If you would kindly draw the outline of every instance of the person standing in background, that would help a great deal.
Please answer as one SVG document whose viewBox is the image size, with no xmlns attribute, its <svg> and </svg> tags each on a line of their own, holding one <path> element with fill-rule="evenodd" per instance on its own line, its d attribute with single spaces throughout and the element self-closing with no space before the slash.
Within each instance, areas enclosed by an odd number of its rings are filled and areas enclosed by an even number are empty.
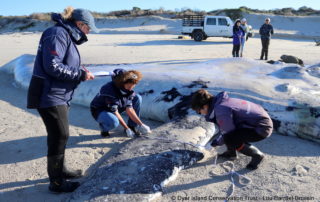
<svg viewBox="0 0 320 202">
<path fill-rule="evenodd" d="M 97 32 L 93 17 L 89 11 L 84 9 L 75 9 L 69 7 L 65 9 L 63 14 L 53 13 L 51 17 L 56 24 L 44 31 L 41 37 L 34 66 L 32 78 L 29 85 L 27 107 L 33 109 L 37 109 L 45 125 L 47 133 L 47 144 L 48 148 L 47 155 L 47 170 L 50 182 L 49 190 L 56 193 L 65 192 L 73 192 L 81 183 L 68 181 L 65 179 L 81 177 L 83 171 L 79 170 L 72 171 L 65 168 L 65 150 L 69 134 L 69 127 L 68 114 L 72 97 L 75 89 L 80 82 L 94 79 L 93 74 L 85 69 L 81 68 L 80 54 L 76 46 L 88 41 L 87 36 L 90 30 Z"/>
<path fill-rule="evenodd" d="M 260 60 L 263 60 L 263 57 L 266 60 L 268 60 L 268 50 L 270 43 L 271 35 L 275 34 L 274 33 L 273 26 L 269 23 L 271 22 L 270 18 L 266 18 L 265 21 L 265 22 L 260 28 L 259 33 L 261 37 L 262 49 L 261 53 Z"/>
<path fill-rule="evenodd" d="M 243 51 L 247 37 L 248 31 L 249 33 L 249 28 L 247 24 L 247 20 L 244 18 L 242 19 L 241 20 L 241 25 L 240 25 L 242 29 L 244 31 L 244 35 L 245 36 L 241 37 L 240 54 L 240 57 L 243 57 Z"/>
<path fill-rule="evenodd" d="M 239 57 L 239 53 L 241 44 L 241 39 L 244 35 L 244 31 L 243 30 L 240 26 L 241 22 L 240 20 L 236 20 L 236 21 L 233 27 L 233 46 L 232 53 L 233 57 Z"/>
</svg>

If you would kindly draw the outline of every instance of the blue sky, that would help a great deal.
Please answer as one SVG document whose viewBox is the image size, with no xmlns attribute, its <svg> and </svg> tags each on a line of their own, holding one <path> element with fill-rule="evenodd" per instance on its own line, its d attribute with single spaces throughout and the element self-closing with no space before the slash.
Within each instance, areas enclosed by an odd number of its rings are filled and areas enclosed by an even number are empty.
<svg viewBox="0 0 320 202">
<path fill-rule="evenodd" d="M 296 9 L 305 6 L 320 10 L 320 0 L 156 0 L 158 1 L 150 0 L 48 0 L 5 0 L 1 2 L 0 11 L 0 15 L 4 16 L 13 15 L 27 15 L 38 12 L 61 12 L 66 7 L 70 5 L 76 8 L 85 8 L 92 11 L 103 12 L 107 12 L 117 10 L 131 9 L 136 6 L 142 9 L 158 9 L 161 7 L 167 10 L 172 10 L 184 8 L 188 8 L 208 11 L 225 8 L 237 8 L 241 6 L 257 9 L 274 9 L 278 8 L 291 7 Z"/>
</svg>

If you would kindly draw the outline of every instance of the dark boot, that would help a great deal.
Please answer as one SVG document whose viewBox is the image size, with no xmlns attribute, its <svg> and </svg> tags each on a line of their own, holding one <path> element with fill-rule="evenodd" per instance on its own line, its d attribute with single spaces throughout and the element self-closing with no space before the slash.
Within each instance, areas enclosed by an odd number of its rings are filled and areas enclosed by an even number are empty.
<svg viewBox="0 0 320 202">
<path fill-rule="evenodd" d="M 104 137 L 109 137 L 110 135 L 108 131 L 101 131 L 101 136 Z"/>
<path fill-rule="evenodd" d="M 82 170 L 78 169 L 79 170 L 71 170 L 66 168 L 65 165 L 63 166 L 62 177 L 65 179 L 70 179 L 82 177 Z"/>
<path fill-rule="evenodd" d="M 263 60 L 264 54 L 264 50 L 262 50 L 261 53 L 260 60 Z"/>
<path fill-rule="evenodd" d="M 247 169 L 254 170 L 258 168 L 258 166 L 262 161 L 264 157 L 264 154 L 257 148 L 251 145 L 249 145 L 245 144 L 243 148 L 238 152 L 240 152 L 245 155 L 252 157 L 251 161 L 250 162 L 246 167 Z"/>
<path fill-rule="evenodd" d="M 64 179 L 63 179 L 59 181 L 57 180 L 50 182 L 49 189 L 52 192 L 59 193 L 68 192 L 72 192 L 80 186 L 80 184 L 79 182 L 75 182 L 67 181 Z"/>
<path fill-rule="evenodd" d="M 231 148 L 228 147 L 227 151 L 223 152 L 225 153 L 219 154 L 218 153 L 218 157 L 223 158 L 230 160 L 234 160 L 237 159 L 237 153 L 235 149 Z"/>
<path fill-rule="evenodd" d="M 99 122 L 99 126 L 101 130 L 101 133 L 100 133 L 102 137 L 109 137 L 110 135 L 109 131 L 104 131 L 104 128 L 102 124 L 100 123 Z"/>
<path fill-rule="evenodd" d="M 47 168 L 50 182 L 49 189 L 50 191 L 58 193 L 65 192 L 73 192 L 76 188 L 80 186 L 80 182 L 74 182 L 66 181 L 63 177 L 63 169 L 64 159 L 64 155 L 62 154 L 63 155 L 48 156 L 47 159 L 48 166 Z"/>
<path fill-rule="evenodd" d="M 268 50 L 266 50 L 265 53 L 265 60 L 268 60 Z"/>
</svg>

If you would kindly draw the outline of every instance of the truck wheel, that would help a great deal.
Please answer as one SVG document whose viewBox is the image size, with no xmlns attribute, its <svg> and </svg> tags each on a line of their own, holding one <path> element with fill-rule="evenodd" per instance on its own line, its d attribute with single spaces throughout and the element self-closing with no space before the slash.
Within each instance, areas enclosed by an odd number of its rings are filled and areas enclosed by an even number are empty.
<svg viewBox="0 0 320 202">
<path fill-rule="evenodd" d="M 194 40 L 199 42 L 203 40 L 204 39 L 204 35 L 202 31 L 195 31 L 193 35 Z"/>
</svg>

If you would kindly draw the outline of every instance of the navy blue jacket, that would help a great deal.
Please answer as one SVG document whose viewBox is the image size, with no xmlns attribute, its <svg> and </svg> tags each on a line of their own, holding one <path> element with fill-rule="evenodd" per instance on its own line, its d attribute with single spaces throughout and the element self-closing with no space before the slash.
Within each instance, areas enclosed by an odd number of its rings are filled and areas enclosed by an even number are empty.
<svg viewBox="0 0 320 202">
<path fill-rule="evenodd" d="M 98 116 L 100 112 L 105 111 L 115 113 L 113 112 L 119 111 L 120 113 L 124 111 L 128 107 L 132 107 L 132 101 L 135 95 L 134 91 L 122 90 L 121 90 L 117 87 L 116 86 L 113 81 L 110 82 L 102 86 L 99 93 L 95 96 L 90 105 L 91 111 L 94 118 L 97 119 Z"/>
<path fill-rule="evenodd" d="M 274 31 L 273 30 L 273 26 L 270 24 L 265 24 L 267 23 L 263 24 L 260 28 L 259 33 L 261 35 L 261 39 L 270 39 L 271 35 L 273 35 Z"/>
<path fill-rule="evenodd" d="M 243 39 L 245 34 L 245 33 L 241 26 L 237 27 L 239 26 L 234 25 L 233 30 L 233 44 L 235 45 L 239 45 L 241 43 L 241 39 Z"/>
<path fill-rule="evenodd" d="M 81 69 L 80 65 L 81 63 L 80 56 L 76 45 L 87 41 L 85 34 L 79 29 L 76 26 L 73 22 L 64 21 L 59 14 L 52 14 L 52 20 L 56 22 L 55 26 L 51 27 L 44 31 L 41 37 L 36 58 L 34 65 L 33 75 L 30 83 L 28 95 L 28 108 L 43 108 L 61 105 L 68 105 L 72 98 L 74 90 L 77 86 L 85 77 L 85 71 Z"/>
</svg>

